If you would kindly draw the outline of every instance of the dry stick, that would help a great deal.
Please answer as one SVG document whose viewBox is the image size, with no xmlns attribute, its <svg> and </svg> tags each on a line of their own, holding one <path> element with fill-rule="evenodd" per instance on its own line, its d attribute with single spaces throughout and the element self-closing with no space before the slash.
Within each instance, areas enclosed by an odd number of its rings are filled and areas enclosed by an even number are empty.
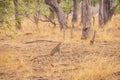
<svg viewBox="0 0 120 80">
<path fill-rule="evenodd" d="M 92 37 L 91 42 L 90 40 L 90 45 L 93 45 L 95 38 L 96 34 L 96 30 L 95 30 Z M 92 23 L 93 27 L 95 23 L 95 17 L 93 15 L 93 25 Z"/>
<path fill-rule="evenodd" d="M 60 49 L 61 43 L 61 41 L 58 45 L 53 48 L 50 55 L 52 56 L 58 52 L 60 56 L 61 52 Z"/>
<path fill-rule="evenodd" d="M 56 24 L 54 20 L 51 19 L 45 15 L 44 16 L 46 19 L 47 20 L 39 19 L 41 22 L 49 22 L 53 24 L 55 28 L 57 24 Z"/>
<path fill-rule="evenodd" d="M 65 38 L 66 34 L 65 36 L 66 28 L 64 26 L 63 31 L 63 36 L 64 40 Z"/>
<path fill-rule="evenodd" d="M 54 28 L 57 24 L 52 20 L 46 16 L 45 15 L 43 16 L 47 19 L 44 20 L 40 18 L 39 17 L 39 21 L 44 22 L 49 22 L 53 24 L 54 26 Z M 34 23 L 36 22 L 29 17 L 30 16 L 24 16 L 26 17 Z"/>
<path fill-rule="evenodd" d="M 45 15 L 44 14 L 45 18 L 47 18 L 49 22 L 51 22 L 54 26 L 55 27 L 56 27 L 56 23 L 51 19 Z"/>
<path fill-rule="evenodd" d="M 30 20 L 30 21 L 36 24 L 34 20 L 28 15 L 23 16 L 27 18 Z M 38 28 L 37 30 L 40 32 L 38 26 L 37 24 L 37 28 Z M 34 16 L 34 18 L 35 18 L 35 17 Z M 32 30 L 33 30 L 33 29 L 32 28 Z"/>
<path fill-rule="evenodd" d="M 90 42 L 90 45 L 93 45 L 95 40 L 96 32 L 95 30 L 92 38 Z"/>
<path fill-rule="evenodd" d="M 40 33 L 39 24 L 39 17 L 38 19 L 35 15 L 34 17 L 34 22 L 39 33 Z"/>
<path fill-rule="evenodd" d="M 73 38 L 74 27 L 74 23 L 72 23 L 71 34 L 71 38 Z"/>
</svg>

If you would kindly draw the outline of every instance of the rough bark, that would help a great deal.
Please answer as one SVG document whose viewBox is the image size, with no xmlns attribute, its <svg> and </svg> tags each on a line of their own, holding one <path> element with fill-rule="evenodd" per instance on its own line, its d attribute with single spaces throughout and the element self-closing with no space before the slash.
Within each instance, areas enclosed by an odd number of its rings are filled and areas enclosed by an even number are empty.
<svg viewBox="0 0 120 80">
<path fill-rule="evenodd" d="M 78 18 L 78 0 L 73 0 L 73 7 L 74 5 L 73 10 L 73 15 L 72 22 L 77 22 Z"/>
<path fill-rule="evenodd" d="M 100 26 L 104 25 L 104 21 L 105 23 L 104 18 L 104 11 L 103 13 L 104 7 L 104 0 L 100 0 L 99 5 L 100 6 L 99 9 L 99 24 Z"/>
<path fill-rule="evenodd" d="M 21 22 L 20 15 L 19 4 L 19 0 L 13 0 L 15 8 L 15 23 L 16 29 L 21 29 Z"/>
<path fill-rule="evenodd" d="M 61 0 L 57 0 L 57 3 L 60 4 Z"/>
<path fill-rule="evenodd" d="M 115 1 L 113 0 L 100 0 L 99 5 L 100 5 L 99 10 L 99 26 L 103 27 L 112 17 L 115 9 L 117 5 L 115 5 Z"/>
<path fill-rule="evenodd" d="M 87 39 L 89 35 L 89 33 L 91 26 L 91 17 L 92 19 L 91 10 L 91 0 L 83 0 L 82 3 L 82 22 L 83 26 L 82 33 L 82 38 L 80 39 Z"/>
<path fill-rule="evenodd" d="M 74 24 L 78 21 L 78 0 L 73 0 L 73 12 L 72 23 L 71 34 L 71 38 L 73 38 L 74 26 L 75 28 Z"/>
<path fill-rule="evenodd" d="M 66 21 L 63 10 L 60 8 L 59 3 L 55 0 L 45 0 L 46 4 L 50 6 L 55 12 L 57 14 L 58 20 L 61 26 L 61 30 L 62 29 L 66 27 Z"/>
</svg>

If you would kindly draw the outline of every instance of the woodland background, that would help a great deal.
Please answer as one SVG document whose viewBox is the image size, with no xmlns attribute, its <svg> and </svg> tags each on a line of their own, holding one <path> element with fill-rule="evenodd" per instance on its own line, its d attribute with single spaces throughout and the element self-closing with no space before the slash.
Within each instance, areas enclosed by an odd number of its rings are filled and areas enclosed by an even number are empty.
<svg viewBox="0 0 120 80">
<path fill-rule="evenodd" d="M 0 80 L 120 80 L 120 0 L 0 0 Z M 55 55 L 51 55 L 51 53 L 54 54 Z"/>
</svg>

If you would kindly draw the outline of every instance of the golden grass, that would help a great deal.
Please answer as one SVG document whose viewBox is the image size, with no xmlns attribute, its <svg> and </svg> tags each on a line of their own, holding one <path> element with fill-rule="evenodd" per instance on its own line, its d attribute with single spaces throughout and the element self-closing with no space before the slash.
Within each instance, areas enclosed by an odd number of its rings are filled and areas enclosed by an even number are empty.
<svg viewBox="0 0 120 80">
<path fill-rule="evenodd" d="M 22 27 L 23 25 L 22 30 L 18 31 L 15 31 L 15 28 L 12 28 L 17 34 L 18 32 L 17 36 L 18 35 L 17 37 L 22 34 L 23 37 L 23 34 L 27 33 L 31 33 L 36 35 L 38 37 L 43 39 L 54 40 L 65 42 L 81 42 L 82 26 L 80 24 L 80 20 L 74 25 L 76 25 L 74 33 L 74 37 L 75 38 L 71 39 L 71 30 L 70 28 L 66 30 L 66 36 L 67 37 L 63 38 L 63 31 L 61 31 L 59 27 L 61 26 L 57 25 L 56 28 L 53 28 L 53 25 L 51 23 L 47 22 L 41 22 L 39 23 L 39 27 L 37 28 L 34 23 L 27 19 L 24 19 L 22 25 Z M 99 28 L 98 23 L 98 19 L 96 16 L 95 21 L 94 27 L 93 24 L 90 32 L 90 38 L 86 41 L 90 41 L 91 38 L 93 34 L 94 30 L 96 30 L 97 31 L 96 40 L 104 41 L 108 40 L 112 40 L 113 42 L 113 39 L 118 41 L 120 40 L 118 35 L 118 37 L 114 37 L 114 33 L 113 33 L 115 30 L 120 28 L 119 19 L 120 21 L 119 17 L 120 19 L 120 15 L 117 15 L 113 16 L 113 17 L 111 21 L 108 21 L 110 22 L 103 27 L 105 28 Z M 16 37 L 16 35 L 15 33 L 10 31 L 10 30 L 7 29 L 6 31 L 8 35 L 13 35 L 11 36 Z M 71 17 L 69 17 L 68 22 L 69 27 L 71 27 Z M 5 31 L 3 30 L 2 30 L 0 31 L 2 35 Z M 56 22 L 57 24 L 59 23 L 57 22 Z M 120 32 L 117 33 L 120 34 Z"/>
<path fill-rule="evenodd" d="M 35 24 L 28 20 L 25 20 L 23 23 L 23 32 L 21 33 L 36 33 L 34 34 L 40 36 L 38 37 L 43 37 L 44 39 L 55 40 L 65 42 L 81 42 L 82 26 L 80 25 L 80 21 L 79 21 L 74 25 L 76 25 L 74 33 L 74 37 L 75 38 L 71 39 L 71 29 L 67 29 L 66 32 L 66 36 L 67 37 L 63 38 L 63 31 L 61 31 L 59 27 L 61 27 L 57 25 L 56 28 L 51 28 L 54 26 L 52 25 L 51 24 L 46 22 L 47 23 L 40 22 L 39 25 L 39 31 L 37 28 L 35 25 Z M 114 31 L 120 28 L 120 24 L 119 21 L 120 15 L 117 15 L 113 16 L 113 17 L 111 21 L 108 21 L 110 22 L 103 27 L 105 28 L 99 28 L 98 23 L 98 19 L 96 16 L 95 21 L 94 27 L 93 25 L 90 32 L 90 39 L 89 37 L 88 42 L 91 38 L 93 34 L 94 30 L 96 30 L 97 31 L 96 40 L 104 41 L 107 40 L 105 41 L 113 40 L 111 41 L 115 40 L 120 41 L 120 38 L 118 37 L 114 37 Z M 71 26 L 71 16 L 68 20 L 68 24 L 70 28 Z M 120 32 L 117 33 L 120 34 Z"/>
<path fill-rule="evenodd" d="M 100 56 L 98 57 L 97 55 L 97 57 L 93 55 L 88 57 L 92 57 L 90 61 L 89 59 L 89 61 L 85 63 L 85 62 L 80 64 L 80 70 L 78 70 L 74 72 L 74 71 L 68 74 L 68 76 L 74 80 L 101 80 L 114 73 L 118 71 L 119 69 L 120 71 L 120 64 L 116 64 L 119 63 L 115 61 L 115 57 L 105 57 L 105 58 Z"/>
<path fill-rule="evenodd" d="M 101 80 L 114 73 L 118 71 L 120 71 L 120 64 L 115 55 L 111 57 L 107 56 L 103 57 L 104 51 L 108 50 L 107 49 L 103 49 L 101 52 L 97 46 L 90 46 L 88 45 L 90 40 L 92 36 L 87 40 L 81 40 L 81 33 L 82 28 L 79 24 L 79 21 L 76 25 L 78 26 L 75 28 L 79 28 L 81 30 L 75 30 L 73 39 L 70 38 L 70 29 L 67 29 L 66 32 L 66 36 L 67 37 L 63 38 L 63 34 L 58 25 L 56 28 L 52 28 L 52 26 L 50 23 L 46 23 L 40 22 L 39 25 L 39 31 L 37 28 L 34 23 L 33 23 L 29 20 L 25 19 L 23 22 L 23 28 L 22 30 L 17 32 L 18 34 L 16 40 L 21 40 L 21 41 L 25 39 L 25 40 L 32 41 L 37 39 L 57 41 L 67 43 L 82 43 L 89 46 L 87 47 L 83 47 L 82 51 L 87 49 L 94 52 L 96 51 L 100 51 L 101 55 L 96 53 L 92 55 L 86 55 L 84 59 L 80 64 L 76 64 L 70 63 L 71 65 L 66 68 L 67 67 L 60 66 L 52 68 L 51 69 L 47 71 L 46 75 L 51 77 L 58 76 L 63 74 L 63 70 L 67 69 L 72 71 L 67 71 L 65 76 L 63 75 L 66 79 L 67 80 Z M 4 51 L 0 53 L 0 70 L 3 70 L 7 72 L 12 72 L 10 71 L 16 72 L 16 77 L 22 78 L 24 80 L 28 79 L 25 77 L 29 77 L 33 75 L 43 75 L 43 73 L 41 72 L 36 73 L 38 74 L 34 74 L 33 69 L 33 65 L 35 65 L 35 63 L 31 64 L 25 60 L 23 56 L 21 56 L 21 54 L 16 51 L 17 52 L 11 51 Z M 95 41 L 97 43 L 104 41 L 120 42 L 120 31 L 117 30 L 120 29 L 120 15 L 115 15 L 109 23 L 104 26 L 104 28 L 99 28 L 98 25 L 98 21 L 97 17 L 96 20 L 95 24 L 91 29 L 91 35 L 92 35 L 94 30 L 98 31 L 97 32 L 97 33 Z M 8 30 L 7 34 L 14 36 L 14 33 L 12 33 Z M 25 33 L 33 33 L 30 35 L 26 36 Z M 37 54 L 31 53 L 29 55 L 33 56 Z M 75 70 L 71 70 L 73 69 L 77 67 L 79 69 Z M 71 21 L 68 21 L 68 24 L 71 25 Z M 55 65 L 60 65 L 58 64 L 63 62 L 59 62 Z M 116 78 L 113 78 L 113 80 L 116 80 Z M 28 55 L 29 54 L 26 52 L 27 54 L 25 55 Z M 13 30 L 15 30 L 14 27 Z M 54 72 L 57 71 L 57 73 Z M 9 80 L 8 78 L 7 80 Z M 110 80 L 109 78 L 108 80 Z M 4 31 L 3 32 L 4 34 Z M 22 54 L 22 51 L 21 52 Z"/>
<path fill-rule="evenodd" d="M 17 52 L 13 51 L 15 52 L 11 51 L 6 51 L 8 52 L 5 51 L 1 53 L 0 56 L 0 73 L 3 73 L 1 72 L 8 74 L 8 73 L 11 74 L 13 73 L 13 76 L 15 72 L 15 76 L 18 78 L 21 78 L 30 76 L 32 73 L 32 69 L 30 64 L 24 60 L 25 59 L 21 57 L 23 56 L 20 56 Z M 6 80 L 9 80 L 9 77 L 6 77 Z M 0 76 L 1 78 L 1 74 Z"/>
<path fill-rule="evenodd" d="M 117 61 L 115 56 L 111 57 L 103 57 L 103 56 L 98 54 L 97 56 L 95 55 L 89 55 L 84 58 L 83 62 L 82 62 L 79 64 L 74 65 L 72 62 L 71 65 L 67 67 L 59 66 L 54 68 L 50 68 L 52 69 L 47 71 L 46 76 L 57 76 L 62 75 L 66 78 L 64 79 L 71 80 L 100 80 L 105 78 L 109 76 L 113 76 L 111 74 L 118 72 L 120 70 L 120 66 L 119 61 Z M 34 65 L 35 67 L 35 64 L 30 64 L 24 60 L 25 59 L 19 56 L 21 55 L 17 55 L 17 56 L 14 54 L 12 54 L 16 52 L 10 53 L 10 51 L 8 55 L 8 53 L 4 53 L 6 54 L 0 56 L 0 66 L 5 66 L 2 68 L 0 68 L 1 70 L 5 70 L 7 72 L 16 72 L 16 77 L 21 78 L 24 80 L 29 77 L 33 75 L 42 75 L 41 71 L 36 74 L 33 73 L 32 70 L 33 72 L 32 66 Z M 66 72 L 66 76 L 64 76 L 63 70 L 71 70 L 68 72 Z M 73 69 L 77 67 L 77 68 L 79 69 L 75 70 Z M 59 65 L 60 62 L 59 62 L 55 65 Z M 113 80 L 118 80 L 115 78 L 113 78 Z M 56 71 L 57 71 L 57 73 L 53 73 Z"/>
</svg>

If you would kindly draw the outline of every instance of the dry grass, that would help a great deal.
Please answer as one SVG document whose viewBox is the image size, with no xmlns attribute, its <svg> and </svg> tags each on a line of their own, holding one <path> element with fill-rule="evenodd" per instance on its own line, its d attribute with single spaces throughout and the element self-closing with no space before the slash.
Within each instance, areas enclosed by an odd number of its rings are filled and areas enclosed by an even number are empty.
<svg viewBox="0 0 120 80">
<path fill-rule="evenodd" d="M 80 42 L 81 40 L 82 27 L 80 21 L 79 21 L 74 25 L 76 25 L 74 33 L 74 37 L 75 38 L 71 39 L 71 33 L 70 35 L 71 30 L 70 28 L 66 30 L 66 36 L 64 40 L 63 35 L 63 31 L 61 31 L 59 27 L 61 26 L 57 25 L 55 29 L 52 24 L 48 22 L 41 22 L 39 23 L 39 27 L 37 28 L 33 22 L 30 21 L 32 20 L 25 19 L 23 22 L 22 26 L 23 26 L 22 30 L 20 31 L 15 31 L 15 29 L 13 26 L 12 30 L 14 30 L 18 35 L 18 36 L 22 34 L 23 37 L 25 33 L 31 33 L 37 36 L 38 37 L 45 39 L 52 40 L 60 41 L 65 42 Z M 119 34 L 120 34 L 118 30 L 118 37 L 114 37 L 114 32 L 116 29 L 120 29 L 120 26 L 119 21 L 120 15 L 116 15 L 114 16 L 113 16 L 112 20 L 107 24 L 106 24 L 104 28 L 99 28 L 98 23 L 98 19 L 99 18 L 95 17 L 95 24 L 93 25 L 92 26 L 90 33 L 90 39 L 88 41 L 90 40 L 93 34 L 94 30 L 98 31 L 97 32 L 97 36 L 96 39 L 100 41 L 108 40 L 112 40 L 113 42 L 113 39 L 119 41 Z M 7 34 L 9 35 L 13 35 L 15 38 L 16 36 L 15 37 L 16 34 L 15 33 L 10 31 L 11 30 L 6 29 Z M 71 27 L 71 17 L 69 17 L 68 22 L 69 27 Z M 4 33 L 4 30 L 1 30 L 1 33 Z M 56 19 L 56 23 L 58 24 L 57 21 Z"/>
<path fill-rule="evenodd" d="M 75 72 L 73 71 L 71 74 L 70 72 L 68 76 L 72 76 L 70 77 L 74 79 L 72 80 L 99 80 L 103 79 L 112 74 L 118 71 L 119 69 L 120 71 L 120 65 L 116 63 L 119 63 L 117 62 L 116 62 L 114 57 L 110 58 L 111 57 L 104 57 L 98 56 L 100 57 L 96 56 L 92 56 L 94 55 L 90 56 L 89 55 L 89 59 L 91 56 L 91 60 L 87 61 L 89 62 L 83 63 L 82 63 L 80 67 L 81 67 L 80 70 L 79 70 Z M 88 60 L 88 57 L 87 58 Z"/>
<path fill-rule="evenodd" d="M 23 33 L 34 33 L 40 37 L 43 37 L 45 39 L 54 40 L 66 42 L 80 42 L 81 40 L 82 27 L 80 22 L 79 21 L 74 25 L 76 25 L 74 33 L 74 37 L 75 38 L 71 39 L 71 35 L 70 33 L 71 29 L 67 29 L 66 32 L 66 36 L 64 40 L 63 36 L 63 32 L 59 29 L 59 25 L 55 26 L 58 28 L 51 28 L 54 26 L 49 23 L 42 23 L 44 22 L 39 23 L 40 27 L 39 25 L 39 31 L 32 22 L 28 20 L 27 21 L 25 20 L 23 24 L 24 25 L 23 30 L 22 34 Z M 117 15 L 113 16 L 112 20 L 107 24 L 106 24 L 104 28 L 99 28 L 98 23 L 98 19 L 96 16 L 95 21 L 94 27 L 93 25 L 90 32 L 90 38 L 93 34 L 94 30 L 98 31 L 97 32 L 97 36 L 96 39 L 101 41 L 108 40 L 112 40 L 113 42 L 113 39 L 119 41 L 119 35 L 118 37 L 114 37 L 114 32 L 115 30 L 120 28 L 119 20 L 120 16 L 120 15 Z M 69 27 L 71 27 L 71 17 L 67 20 L 69 20 L 68 23 Z M 118 35 L 120 34 L 118 30 Z M 89 38 L 88 42 L 90 40 Z"/>
<path fill-rule="evenodd" d="M 98 27 L 98 23 L 97 17 L 95 24 L 92 28 L 90 33 L 93 34 L 94 30 L 98 31 L 96 37 L 95 41 L 95 45 L 91 46 L 90 47 L 89 43 L 91 36 L 87 41 L 81 40 L 81 26 L 79 26 L 75 27 L 80 29 L 79 30 L 75 30 L 73 39 L 70 38 L 70 29 L 66 29 L 66 36 L 64 39 L 62 32 L 59 28 L 59 26 L 55 27 L 57 28 L 52 28 L 52 25 L 49 23 L 44 23 L 40 22 L 39 31 L 38 30 L 32 22 L 28 20 L 24 20 L 23 22 L 23 26 L 24 26 L 22 30 L 18 32 L 17 37 L 16 37 L 14 33 L 12 33 L 7 30 L 7 34 L 17 38 L 14 40 L 12 40 L 4 35 L 5 34 L 1 34 L 1 40 L 0 45 L 1 43 L 0 50 L 0 80 L 39 80 L 40 78 L 41 77 L 50 80 L 61 80 L 59 79 L 66 80 L 120 80 L 120 75 L 114 76 L 113 77 L 114 73 L 115 73 L 120 71 L 120 61 L 119 63 L 120 57 L 120 46 L 120 25 L 119 21 L 120 19 L 120 15 L 115 15 L 109 23 L 105 25 L 104 29 Z M 36 40 L 48 40 L 52 41 L 63 42 L 64 44 L 61 48 L 62 52 L 61 56 L 57 55 L 53 56 L 47 56 L 39 57 L 38 56 L 45 54 L 49 55 L 50 51 L 51 48 L 52 50 L 52 44 L 53 46 L 57 43 L 53 42 L 39 42 L 28 44 L 23 44 L 23 43 L 31 41 L 35 41 Z M 37 56 L 38 58 L 37 58 L 33 61 L 30 60 Z M 69 26 L 71 23 L 71 21 L 68 21 Z M 78 23 L 75 25 L 79 25 L 79 21 Z M 31 33 L 27 35 L 26 33 Z"/>
</svg>

